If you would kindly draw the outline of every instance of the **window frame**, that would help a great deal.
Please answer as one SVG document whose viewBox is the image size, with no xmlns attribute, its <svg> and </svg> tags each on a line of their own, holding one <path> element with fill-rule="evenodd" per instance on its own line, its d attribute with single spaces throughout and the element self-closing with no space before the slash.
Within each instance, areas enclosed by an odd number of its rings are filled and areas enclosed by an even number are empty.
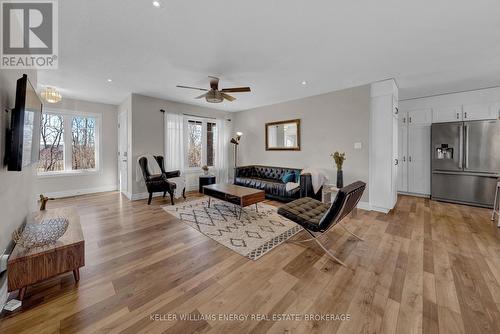
<svg viewBox="0 0 500 334">
<path fill-rule="evenodd" d="M 64 170 L 60 171 L 39 172 L 37 169 L 37 177 L 41 178 L 67 176 L 77 176 L 101 174 L 102 173 L 101 164 L 102 151 L 101 134 L 102 114 L 96 113 L 72 110 L 54 109 L 46 108 L 48 109 L 44 109 L 43 114 L 59 115 L 63 117 L 63 136 L 65 145 L 64 146 Z M 96 150 L 95 165 L 96 165 L 94 169 L 90 169 L 72 170 L 72 123 L 74 117 L 91 117 L 96 119 L 95 132 L 95 152 Z"/>
<path fill-rule="evenodd" d="M 184 134 L 184 161 L 185 171 L 192 172 L 201 171 L 201 168 L 205 165 L 207 165 L 207 153 L 208 149 L 207 136 L 208 129 L 207 128 L 207 123 L 212 123 L 216 125 L 216 131 L 218 131 L 218 125 L 216 119 L 211 119 L 200 117 L 190 116 L 184 118 L 184 123 L 183 128 Z M 188 152 L 189 138 L 188 127 L 189 121 L 200 122 L 202 123 L 202 139 L 201 166 L 197 167 L 189 167 Z M 208 167 L 216 170 L 217 166 L 217 153 L 215 153 L 214 160 L 214 165 Z M 218 135 L 215 138 L 215 152 L 217 152 L 218 147 Z"/>
</svg>

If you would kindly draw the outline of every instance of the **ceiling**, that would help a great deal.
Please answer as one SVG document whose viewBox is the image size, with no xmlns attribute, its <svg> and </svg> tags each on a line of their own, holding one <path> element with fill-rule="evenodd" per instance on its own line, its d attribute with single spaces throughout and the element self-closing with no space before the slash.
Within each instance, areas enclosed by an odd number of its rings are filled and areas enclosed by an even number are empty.
<svg viewBox="0 0 500 334">
<path fill-rule="evenodd" d="M 219 0 L 215 1 L 161 0 L 161 8 L 155 8 L 150 0 L 59 0 L 59 69 L 39 71 L 39 84 L 56 86 L 67 97 L 118 104 L 131 92 L 177 101 L 208 106 L 229 111 L 236 111 L 319 94 L 389 78 L 396 78 L 402 99 L 500 85 L 500 2 L 495 0 L 458 1 L 454 0 L 435 1 L 365 0 L 353 1 L 257 0 L 249 1 Z M 234 93 L 236 101 L 211 104 L 193 98 L 200 92 L 176 88 L 177 84 L 208 87 L 208 74 L 221 77 L 220 87 L 252 86 L 252 93 Z"/>
</svg>

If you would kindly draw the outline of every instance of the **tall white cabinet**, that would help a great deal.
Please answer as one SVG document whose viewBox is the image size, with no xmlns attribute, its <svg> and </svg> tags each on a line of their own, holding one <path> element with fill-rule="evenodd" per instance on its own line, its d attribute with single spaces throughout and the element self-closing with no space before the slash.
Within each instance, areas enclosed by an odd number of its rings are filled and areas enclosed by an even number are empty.
<svg viewBox="0 0 500 334">
<path fill-rule="evenodd" d="M 422 110 L 402 111 L 399 115 L 399 122 L 398 165 L 398 192 L 426 196 L 430 196 L 430 171 L 431 173 L 430 148 L 432 113 L 432 109 L 424 109 Z"/>
<path fill-rule="evenodd" d="M 388 213 L 395 205 L 397 200 L 398 154 L 398 143 L 399 139 L 398 132 L 398 89 L 393 79 L 382 81 L 371 84 L 370 100 L 370 138 L 369 161 L 370 165 L 369 172 L 369 186 L 368 186 L 370 206 L 372 210 Z"/>
</svg>

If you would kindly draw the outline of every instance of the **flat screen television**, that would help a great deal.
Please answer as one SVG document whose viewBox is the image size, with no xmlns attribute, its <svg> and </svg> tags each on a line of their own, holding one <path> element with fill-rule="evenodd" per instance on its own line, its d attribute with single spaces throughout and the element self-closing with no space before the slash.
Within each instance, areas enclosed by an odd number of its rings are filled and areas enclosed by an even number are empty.
<svg viewBox="0 0 500 334">
<path fill-rule="evenodd" d="M 40 128 L 43 103 L 42 102 L 28 78 L 27 75 L 23 75 L 17 82 L 15 102 L 15 107 L 12 111 L 11 120 L 11 126 L 7 134 L 7 153 L 6 158 L 9 171 L 21 171 L 23 168 L 39 161 L 40 132 Z"/>
</svg>

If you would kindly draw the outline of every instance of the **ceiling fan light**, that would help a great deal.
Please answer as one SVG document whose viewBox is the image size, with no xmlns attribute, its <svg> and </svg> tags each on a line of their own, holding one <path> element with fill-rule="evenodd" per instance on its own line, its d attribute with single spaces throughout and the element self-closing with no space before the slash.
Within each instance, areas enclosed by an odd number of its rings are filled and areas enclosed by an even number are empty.
<svg viewBox="0 0 500 334">
<path fill-rule="evenodd" d="M 205 97 L 207 102 L 212 103 L 221 103 L 223 100 L 223 98 L 220 92 L 218 91 L 212 90 L 208 92 Z"/>
<path fill-rule="evenodd" d="M 59 91 L 52 87 L 45 87 L 41 93 L 42 98 L 49 103 L 57 103 L 61 101 L 62 100 L 62 96 Z"/>
</svg>

